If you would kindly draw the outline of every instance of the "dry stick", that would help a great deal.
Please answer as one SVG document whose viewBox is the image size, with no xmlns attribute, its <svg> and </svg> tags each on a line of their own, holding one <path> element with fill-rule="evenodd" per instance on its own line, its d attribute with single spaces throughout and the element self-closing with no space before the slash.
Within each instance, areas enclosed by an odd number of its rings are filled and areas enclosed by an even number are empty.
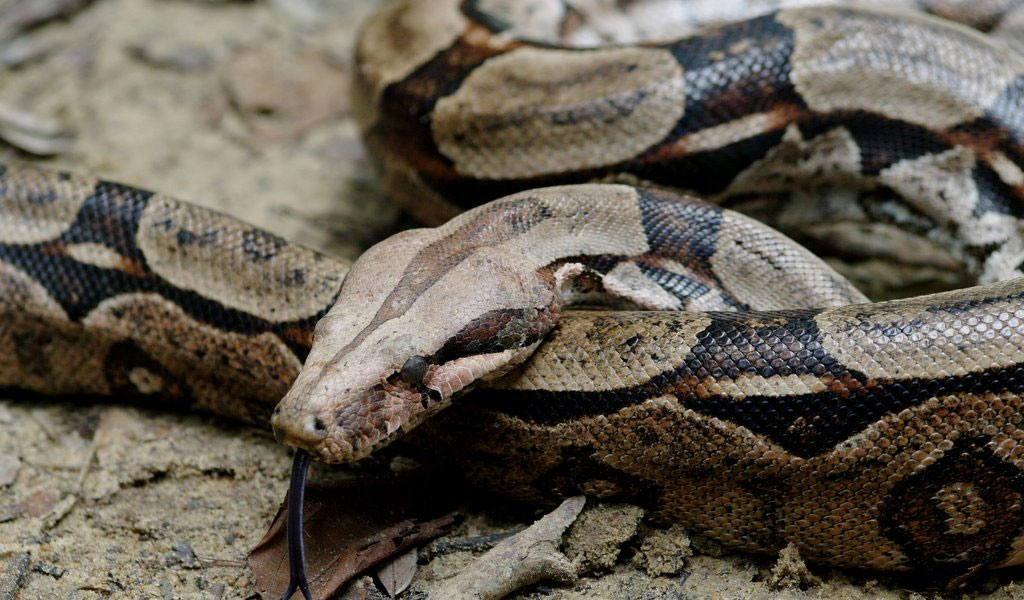
<svg viewBox="0 0 1024 600">
<path fill-rule="evenodd" d="M 95 458 L 97 450 L 97 445 L 94 439 L 89 447 L 89 451 L 81 467 L 72 492 L 76 495 L 80 495 L 86 477 Z"/>
<path fill-rule="evenodd" d="M 503 541 L 443 585 L 430 596 L 435 600 L 496 600 L 522 587 L 544 579 L 551 579 L 561 583 L 572 583 L 576 581 L 576 572 L 574 566 L 558 549 L 564 532 L 575 520 L 584 506 L 585 500 L 584 496 L 576 496 L 566 500 L 556 509 L 525 530 Z"/>
<path fill-rule="evenodd" d="M 23 31 L 56 18 L 67 16 L 92 2 L 92 0 L 17 0 L 5 4 L 0 12 L 0 42 L 5 42 L 11 39 Z"/>
</svg>

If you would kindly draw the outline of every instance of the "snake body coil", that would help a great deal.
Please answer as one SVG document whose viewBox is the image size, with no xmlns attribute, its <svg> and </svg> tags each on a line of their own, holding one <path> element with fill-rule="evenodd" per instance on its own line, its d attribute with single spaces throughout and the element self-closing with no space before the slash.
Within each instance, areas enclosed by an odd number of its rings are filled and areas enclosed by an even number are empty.
<svg viewBox="0 0 1024 600">
<path fill-rule="evenodd" d="M 1024 122 L 1024 59 L 999 40 L 931 17 L 867 9 L 819 8 L 784 10 L 673 41 L 577 49 L 557 46 L 580 32 L 580 17 L 560 2 L 406 1 L 386 5 L 367 25 L 357 47 L 359 117 L 370 149 L 379 157 L 388 189 L 418 217 L 435 223 L 503 194 L 514 194 L 461 214 L 439 228 L 406 231 L 370 249 L 348 272 L 345 265 L 219 215 L 125 186 L 10 165 L 0 176 L 0 385 L 57 394 L 135 395 L 188 400 L 203 408 L 259 422 L 291 385 L 272 418 L 281 439 L 329 462 L 357 460 L 419 426 L 409 438 L 433 449 L 450 448 L 472 478 L 535 502 L 575 493 L 638 502 L 657 522 L 675 522 L 737 548 L 769 552 L 793 542 L 806 558 L 831 564 L 884 569 L 1002 566 L 1024 563 Z M 664 191 L 668 187 L 701 194 L 721 204 L 747 209 L 807 240 L 897 255 L 894 239 L 940 265 L 954 261 L 983 286 L 874 305 L 812 254 L 763 225 L 720 206 Z"/>
</svg>

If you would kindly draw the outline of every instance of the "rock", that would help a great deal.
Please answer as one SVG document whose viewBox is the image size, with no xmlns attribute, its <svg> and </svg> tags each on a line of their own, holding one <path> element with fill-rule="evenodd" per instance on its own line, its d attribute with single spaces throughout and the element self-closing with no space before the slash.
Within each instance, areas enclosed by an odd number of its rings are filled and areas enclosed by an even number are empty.
<svg viewBox="0 0 1024 600">
<path fill-rule="evenodd" d="M 648 574 L 652 576 L 674 575 L 682 571 L 686 563 L 686 559 L 693 555 L 688 534 L 682 526 L 674 525 L 667 529 L 650 529 L 644 532 L 639 551 L 633 556 L 633 563 L 641 568 Z"/>
<path fill-rule="evenodd" d="M 172 552 L 165 555 L 165 562 L 168 566 L 177 565 L 190 569 L 196 569 L 202 567 L 194 551 L 189 543 L 185 541 L 177 541 L 172 546 Z"/>
<path fill-rule="evenodd" d="M 0 561 L 0 600 L 13 600 L 18 597 L 18 593 L 24 583 L 28 569 L 29 561 L 29 555 L 26 553 L 16 553 Z"/>
<path fill-rule="evenodd" d="M 643 509 L 631 505 L 599 504 L 584 511 L 571 528 L 567 544 L 566 554 L 575 564 L 580 574 L 596 570 L 607 570 L 613 567 L 618 559 L 621 545 L 635 535 L 639 524 L 644 514 Z"/>
<path fill-rule="evenodd" d="M 809 587 L 820 585 L 821 580 L 810 572 L 799 554 L 798 550 L 794 544 L 790 543 L 779 553 L 779 557 L 766 582 L 769 588 L 777 590 L 788 588 L 794 588 L 805 589 Z"/>
<path fill-rule="evenodd" d="M 225 79 L 225 86 L 232 100 L 256 141 L 268 141 L 297 137 L 328 118 L 346 114 L 349 107 L 348 78 L 344 72 L 331 66 L 319 54 L 282 55 L 258 49 L 244 52 L 231 59 Z"/>
<path fill-rule="evenodd" d="M 14 482 L 21 467 L 21 461 L 18 456 L 11 454 L 0 455 L 0 487 L 8 486 Z"/>
</svg>

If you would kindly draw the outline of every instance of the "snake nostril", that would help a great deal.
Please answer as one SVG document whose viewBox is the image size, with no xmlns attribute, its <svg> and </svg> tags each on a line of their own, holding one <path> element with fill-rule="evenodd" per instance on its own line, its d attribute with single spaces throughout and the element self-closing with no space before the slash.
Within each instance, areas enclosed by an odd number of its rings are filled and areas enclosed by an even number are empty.
<svg viewBox="0 0 1024 600">
<path fill-rule="evenodd" d="M 327 427 L 322 419 L 308 415 L 297 415 L 283 411 L 273 419 L 273 430 L 277 439 L 287 444 L 300 446 L 319 443 L 328 436 Z"/>
</svg>

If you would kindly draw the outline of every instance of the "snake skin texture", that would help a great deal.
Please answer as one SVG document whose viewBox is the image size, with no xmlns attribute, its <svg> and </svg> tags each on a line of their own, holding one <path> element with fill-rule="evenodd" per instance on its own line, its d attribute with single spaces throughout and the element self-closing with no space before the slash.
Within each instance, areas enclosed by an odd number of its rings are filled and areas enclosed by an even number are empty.
<svg viewBox="0 0 1024 600">
<path fill-rule="evenodd" d="M 679 523 L 734 548 L 771 553 L 791 542 L 813 562 L 879 569 L 969 569 L 1024 564 L 1024 277 L 1024 58 L 999 38 L 927 15 L 853 7 L 786 8 L 670 41 L 635 42 L 660 33 L 629 14 L 669 2 L 578 3 L 469 0 L 402 0 L 385 5 L 366 25 L 358 43 L 355 109 L 390 192 L 417 217 L 441 227 L 406 231 L 372 247 L 352 267 L 209 211 L 124 185 L 10 164 L 0 172 L 0 386 L 43 393 L 142 397 L 144 402 L 184 404 L 254 422 L 271 420 L 280 439 L 330 463 L 357 460 L 399 438 L 457 461 L 480 484 L 538 503 L 577 493 L 641 504 L 656 523 Z M 961 265 L 980 287 L 874 304 L 807 250 L 768 227 L 722 206 L 753 207 L 797 238 L 820 223 L 816 240 L 880 249 L 909 242 Z M 992 0 L 971 24 L 996 33 L 1017 14 L 1017 2 Z M 949 17 L 963 4 L 924 0 L 910 3 Z M 612 35 L 623 15 L 637 26 Z"/>
<path fill-rule="evenodd" d="M 294 245 L 276 236 L 211 211 L 126 185 L 12 164 L 0 169 L 0 388 L 18 388 L 56 395 L 138 397 L 143 404 L 189 406 L 254 423 L 266 423 L 273 407 L 294 380 L 311 345 L 313 326 L 333 304 L 349 265 Z"/>
<path fill-rule="evenodd" d="M 357 45 L 358 113 L 368 147 L 379 157 L 390 194 L 425 222 L 443 222 L 467 206 L 532 187 L 614 178 L 682 189 L 726 206 L 761 205 L 771 224 L 797 240 L 854 246 L 856 252 L 879 251 L 864 239 L 884 234 L 898 240 L 913 234 L 926 248 L 924 256 L 946 253 L 984 283 L 1016 275 L 1024 253 L 1017 234 L 1024 191 L 1021 146 L 1024 141 L 1024 57 L 975 30 L 923 15 L 858 8 L 800 8 L 783 10 L 670 42 L 582 49 L 558 47 L 566 21 L 547 22 L 542 16 L 571 18 L 559 2 L 537 0 L 499 18 L 481 18 L 482 2 L 408 0 L 389 4 L 367 23 Z"/>
<path fill-rule="evenodd" d="M 890 569 L 1019 564 L 1024 486 L 1021 397 L 1024 386 L 1024 277 L 929 297 L 870 304 L 812 256 L 735 213 L 661 192 L 623 186 L 592 184 L 525 191 L 463 214 L 440 228 L 409 231 L 373 247 L 353 265 L 337 303 L 317 327 L 313 348 L 296 383 L 275 410 L 274 427 L 283 440 L 329 463 L 356 460 L 412 430 L 415 445 L 448 453 L 481 486 L 538 503 L 578 493 L 642 504 L 657 523 L 678 523 L 734 547 L 765 553 L 794 542 L 807 559 L 838 565 Z M 568 306 L 618 303 L 648 310 L 574 312 Z M 447 410 L 453 399 L 474 385 L 478 389 Z"/>
</svg>

